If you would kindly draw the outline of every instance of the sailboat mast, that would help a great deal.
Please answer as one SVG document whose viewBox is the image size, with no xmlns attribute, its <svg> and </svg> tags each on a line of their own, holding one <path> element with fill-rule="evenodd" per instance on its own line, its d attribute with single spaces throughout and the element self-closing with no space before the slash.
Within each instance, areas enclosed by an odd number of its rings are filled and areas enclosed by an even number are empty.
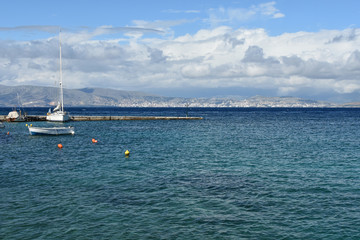
<svg viewBox="0 0 360 240">
<path fill-rule="evenodd" d="M 61 29 L 59 29 L 59 51 L 60 59 L 59 57 L 60 77 L 60 95 L 61 107 L 61 111 L 64 112 L 64 108 L 63 95 L 62 76 L 62 57 L 61 40 Z"/>
</svg>

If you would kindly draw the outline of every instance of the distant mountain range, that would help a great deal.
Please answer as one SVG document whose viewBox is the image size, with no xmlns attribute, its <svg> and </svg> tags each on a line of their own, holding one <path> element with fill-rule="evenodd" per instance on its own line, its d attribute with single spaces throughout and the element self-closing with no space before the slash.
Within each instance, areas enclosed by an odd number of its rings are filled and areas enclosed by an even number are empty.
<svg viewBox="0 0 360 240">
<path fill-rule="evenodd" d="M 64 89 L 64 102 L 65 107 L 95 106 L 97 107 L 106 106 L 129 107 L 183 107 L 187 106 L 194 107 L 360 107 L 360 103 L 353 103 L 340 105 L 326 102 L 309 100 L 292 97 L 267 97 L 257 96 L 245 99 L 241 99 L 234 97 L 208 98 L 192 98 L 166 97 L 149 94 L 141 92 L 116 90 L 112 89 L 96 88 L 84 88 L 82 89 Z M 24 107 L 47 107 L 55 105 L 58 89 L 53 87 L 25 86 L 8 86 L 0 85 L 0 106 L 5 107 L 23 106 Z"/>
</svg>

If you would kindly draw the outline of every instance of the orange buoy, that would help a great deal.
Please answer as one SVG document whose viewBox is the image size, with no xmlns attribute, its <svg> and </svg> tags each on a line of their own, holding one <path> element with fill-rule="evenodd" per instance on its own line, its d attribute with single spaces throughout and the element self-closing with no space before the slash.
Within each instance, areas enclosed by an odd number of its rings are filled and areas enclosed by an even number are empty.
<svg viewBox="0 0 360 240">
<path fill-rule="evenodd" d="M 7 132 L 7 135 L 11 134 L 9 133 L 11 132 Z"/>
<path fill-rule="evenodd" d="M 97 143 L 98 141 L 97 140 L 93 138 L 92 141 L 93 143 Z"/>
<path fill-rule="evenodd" d="M 61 149 L 63 148 L 63 145 L 62 144 L 58 144 L 58 148 Z"/>
</svg>

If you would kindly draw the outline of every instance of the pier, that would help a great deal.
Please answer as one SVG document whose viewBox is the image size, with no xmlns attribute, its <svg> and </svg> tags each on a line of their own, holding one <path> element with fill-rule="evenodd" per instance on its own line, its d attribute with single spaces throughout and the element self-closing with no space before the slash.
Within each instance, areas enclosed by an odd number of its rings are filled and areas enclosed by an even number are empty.
<svg viewBox="0 0 360 240">
<path fill-rule="evenodd" d="M 71 116 L 71 121 L 113 121 L 134 120 L 201 120 L 204 118 L 200 117 L 183 117 L 163 116 Z M 46 121 L 46 116 L 44 115 L 29 115 L 26 117 L 26 121 L 29 122 Z M 6 121 L 6 115 L 0 115 L 0 121 Z"/>
</svg>

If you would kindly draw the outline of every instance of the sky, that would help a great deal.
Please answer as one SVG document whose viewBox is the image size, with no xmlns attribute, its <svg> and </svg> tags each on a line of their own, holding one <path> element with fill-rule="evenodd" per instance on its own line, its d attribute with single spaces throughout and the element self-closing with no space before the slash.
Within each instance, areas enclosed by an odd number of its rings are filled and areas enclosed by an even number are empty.
<svg viewBox="0 0 360 240">
<path fill-rule="evenodd" d="M 183 0 L 179 1 L 157 0 L 150 1 L 142 0 L 125 1 L 121 0 L 65 0 L 59 1 L 37 0 L 0 0 L 0 85 L 14 86 L 21 85 L 54 86 L 59 79 L 59 37 L 61 35 L 63 84 L 65 88 L 89 88 L 96 87 L 145 92 L 164 96 L 181 97 L 249 97 L 257 95 L 272 97 L 279 96 L 290 96 L 341 103 L 360 101 L 360 0 L 279 0 L 275 1 L 245 0 Z"/>
</svg>

